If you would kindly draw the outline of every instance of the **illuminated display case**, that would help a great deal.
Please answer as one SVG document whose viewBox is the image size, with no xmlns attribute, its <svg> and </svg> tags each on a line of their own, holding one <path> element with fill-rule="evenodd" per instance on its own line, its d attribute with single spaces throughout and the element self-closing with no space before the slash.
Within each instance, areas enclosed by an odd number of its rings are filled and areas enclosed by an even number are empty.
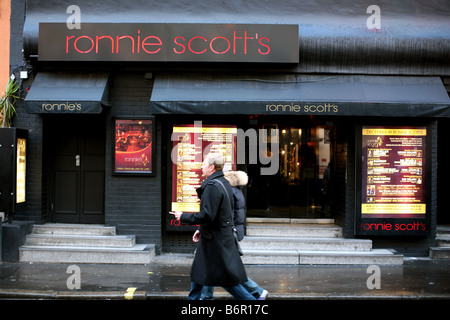
<svg viewBox="0 0 450 320">
<path fill-rule="evenodd" d="M 360 193 L 358 199 L 355 233 L 359 235 L 394 235 L 423 236 L 429 233 L 430 224 L 429 220 L 430 212 L 428 197 L 430 169 L 427 159 L 430 159 L 427 146 L 430 144 L 427 126 L 363 126 L 361 132 L 361 152 L 360 157 L 361 161 L 357 163 L 361 178 L 358 189 Z"/>
<path fill-rule="evenodd" d="M 225 160 L 225 167 L 223 171 L 236 170 L 236 143 L 237 127 L 229 125 L 174 125 L 172 137 L 173 144 L 172 155 L 172 194 L 171 211 L 179 211 L 189 213 L 200 212 L 200 200 L 197 194 L 196 189 L 200 187 L 203 180 L 202 171 L 201 167 L 205 156 L 212 151 L 223 155 Z M 195 226 L 182 225 L 179 221 L 175 220 L 171 214 L 166 215 L 166 230 L 176 231 L 185 230 L 196 230 Z"/>
<path fill-rule="evenodd" d="M 0 168 L 0 181 L 3 181 L 0 185 L 0 211 L 8 213 L 8 216 L 11 220 L 11 214 L 18 210 L 20 210 L 25 206 L 26 200 L 26 161 L 27 147 L 28 131 L 23 129 L 13 128 L 2 128 L 0 131 L 0 159 L 1 163 Z"/>
</svg>

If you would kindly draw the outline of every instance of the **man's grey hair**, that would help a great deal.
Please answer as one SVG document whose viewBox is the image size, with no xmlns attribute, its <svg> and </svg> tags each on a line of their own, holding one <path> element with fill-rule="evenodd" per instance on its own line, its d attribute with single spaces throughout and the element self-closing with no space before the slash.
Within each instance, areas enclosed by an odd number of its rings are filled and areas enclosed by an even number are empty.
<svg viewBox="0 0 450 320">
<path fill-rule="evenodd" d="M 209 153 L 205 158 L 206 163 L 210 166 L 210 165 L 214 165 L 216 171 L 223 170 L 224 164 L 225 164 L 225 160 L 223 156 L 221 154 L 217 153 Z"/>
</svg>

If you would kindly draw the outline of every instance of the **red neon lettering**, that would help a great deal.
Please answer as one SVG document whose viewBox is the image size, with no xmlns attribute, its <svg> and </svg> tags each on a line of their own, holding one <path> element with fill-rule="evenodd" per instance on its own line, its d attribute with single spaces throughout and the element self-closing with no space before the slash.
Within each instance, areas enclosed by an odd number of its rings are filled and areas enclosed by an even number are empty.
<svg viewBox="0 0 450 320">
<path fill-rule="evenodd" d="M 76 37 L 74 36 L 66 36 L 66 54 L 68 53 L 69 47 L 69 41 L 70 39 Z"/>
<path fill-rule="evenodd" d="M 384 223 L 363 223 L 360 225 L 360 229 L 363 230 L 369 231 L 370 230 L 374 230 L 379 231 L 377 230 L 388 231 L 394 230 L 397 231 L 418 231 L 420 230 L 425 231 L 427 226 L 423 223 L 416 222 L 407 224 L 405 223 L 400 223 L 396 224 L 393 226 L 392 224 L 383 222 Z"/>
<path fill-rule="evenodd" d="M 94 47 L 95 44 L 93 39 L 88 36 L 79 36 L 74 42 L 74 48 L 80 53 L 87 53 L 91 51 Z M 83 50 L 78 49 L 77 42 L 83 38 L 89 39 L 91 43 L 91 47 L 87 50 L 85 51 L 81 51 Z"/>
<path fill-rule="evenodd" d="M 98 48 L 99 40 L 102 39 L 107 38 L 111 40 L 111 53 L 114 53 L 114 39 L 110 36 L 96 36 L 96 51 L 94 52 L 98 53 Z"/>
<path fill-rule="evenodd" d="M 176 48 L 173 48 L 173 51 L 178 54 L 182 54 L 184 53 L 186 48 L 185 45 L 181 44 L 182 43 L 177 42 L 177 39 L 182 39 L 183 43 L 185 40 L 185 38 L 181 36 L 178 36 L 174 38 L 174 42 L 175 44 L 180 46 L 181 48 L 182 46 L 182 50 L 181 51 L 177 51 Z"/>
<path fill-rule="evenodd" d="M 233 34 L 233 54 L 236 54 L 236 40 L 239 39 L 243 39 L 243 37 L 238 37 L 236 36 L 236 32 L 234 29 Z"/>
<path fill-rule="evenodd" d="M 138 30 L 137 43 L 137 53 L 140 53 L 140 30 Z M 144 50 L 144 47 L 143 48 Z"/>
<path fill-rule="evenodd" d="M 133 37 L 129 36 L 117 36 L 116 39 L 116 53 L 119 53 L 119 40 L 127 38 L 131 40 L 131 50 L 132 48 L 131 52 L 134 53 L 134 51 L 135 41 Z"/>
<path fill-rule="evenodd" d="M 162 44 L 162 42 L 160 38 L 155 36 L 149 36 L 145 38 L 144 38 L 142 42 L 142 49 L 146 52 L 150 54 L 154 54 L 160 51 L 161 49 L 161 47 L 153 51 L 148 50 L 147 51 L 146 46 L 161 46 Z M 153 39 L 156 41 L 155 43 L 149 42 L 146 41 L 149 39 Z"/>
<path fill-rule="evenodd" d="M 245 31 L 244 34 L 244 54 L 247 54 L 247 40 L 250 39 L 254 39 L 254 37 L 247 37 L 247 31 Z"/>
<path fill-rule="evenodd" d="M 269 54 L 271 50 L 269 45 L 267 44 L 265 44 L 261 42 L 266 39 L 268 44 L 270 42 L 269 38 L 265 37 L 263 37 L 259 39 L 259 44 L 262 46 L 266 47 L 268 49 L 264 52 L 262 52 L 261 49 L 258 49 L 258 52 L 263 55 L 265 55 Z"/>
<path fill-rule="evenodd" d="M 191 46 L 191 44 L 193 40 L 199 38 L 197 39 L 201 39 L 206 42 L 207 42 L 207 38 L 206 40 L 205 38 L 200 36 L 195 36 L 197 37 L 193 37 L 188 43 L 188 46 L 189 50 L 195 54 L 202 54 L 208 50 L 206 49 L 205 49 L 202 51 L 198 52 L 193 50 Z"/>
<path fill-rule="evenodd" d="M 78 36 L 66 36 L 65 51 L 68 54 L 75 49 L 77 53 L 84 54 L 92 52 L 95 47 L 95 53 L 99 54 L 103 49 L 106 53 L 117 54 L 125 49 L 132 53 L 140 54 L 142 51 L 149 54 L 156 54 L 162 50 L 163 42 L 158 36 L 153 36 L 141 37 L 141 30 L 137 30 L 137 32 L 134 36 L 130 35 L 98 35 L 90 37 L 86 35 Z M 270 39 L 267 37 L 260 37 L 256 32 L 254 36 L 249 36 L 248 31 L 243 31 L 243 36 L 238 36 L 236 29 L 233 32 L 233 40 L 229 39 L 225 36 L 215 36 L 210 40 L 202 36 L 195 36 L 190 39 L 180 36 L 173 37 L 173 46 L 172 50 L 177 54 L 182 54 L 186 53 L 186 49 L 195 54 L 200 55 L 205 53 L 210 49 L 212 53 L 220 55 L 229 53 L 230 54 L 247 54 L 249 49 L 249 40 L 255 40 L 259 46 L 256 52 L 262 55 L 266 55 L 271 52 Z M 124 38 L 130 40 L 125 45 L 122 49 L 120 45 L 124 46 L 123 42 Z M 243 49 L 240 45 L 239 40 L 243 40 Z M 204 45 L 197 40 L 205 41 Z"/>
<path fill-rule="evenodd" d="M 223 54 L 227 52 L 228 52 L 231 47 L 231 43 L 230 42 L 227 38 L 218 36 L 212 39 L 210 43 L 210 47 L 213 52 L 217 54 Z M 213 42 L 218 39 L 224 39 L 228 44 L 228 46 L 226 50 L 220 52 L 213 49 Z"/>
</svg>

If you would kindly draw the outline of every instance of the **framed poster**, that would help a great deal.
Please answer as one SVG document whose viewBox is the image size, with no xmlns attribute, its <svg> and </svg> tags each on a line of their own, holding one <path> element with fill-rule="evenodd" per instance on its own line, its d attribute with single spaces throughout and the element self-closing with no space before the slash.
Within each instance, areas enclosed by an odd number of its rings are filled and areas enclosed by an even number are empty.
<svg viewBox="0 0 450 320">
<path fill-rule="evenodd" d="M 26 199 L 26 149 L 27 139 L 23 138 L 17 138 L 17 142 L 16 167 L 16 203 L 24 203 Z"/>
<path fill-rule="evenodd" d="M 204 179 L 201 168 L 205 157 L 208 153 L 213 152 L 221 153 L 225 159 L 225 164 L 224 171 L 236 170 L 236 147 L 237 127 L 226 125 L 174 125 L 172 136 L 173 145 L 172 152 L 172 194 L 170 206 L 171 211 L 179 211 L 189 213 L 200 212 L 200 200 L 197 195 L 196 190 L 201 184 Z M 167 230 L 179 231 L 186 230 L 192 230 L 193 226 L 184 226 L 179 221 L 175 220 L 171 214 L 167 214 L 166 222 Z"/>
<path fill-rule="evenodd" d="M 361 160 L 359 167 L 361 180 L 359 185 L 360 195 L 357 215 L 356 234 L 365 235 L 425 235 L 428 231 L 427 218 L 427 127 L 371 126 L 363 126 L 361 137 Z"/>
<path fill-rule="evenodd" d="M 118 117 L 114 119 L 114 135 L 115 139 L 114 148 L 114 175 L 145 175 L 150 176 L 155 175 L 154 164 L 155 145 L 154 141 L 155 133 L 155 128 L 154 117 Z"/>
</svg>

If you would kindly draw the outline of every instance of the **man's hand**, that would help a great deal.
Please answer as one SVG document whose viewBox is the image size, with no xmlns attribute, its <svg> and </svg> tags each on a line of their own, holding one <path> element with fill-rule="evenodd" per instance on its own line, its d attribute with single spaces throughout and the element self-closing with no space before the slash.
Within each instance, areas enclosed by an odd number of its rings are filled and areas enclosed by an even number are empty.
<svg viewBox="0 0 450 320">
<path fill-rule="evenodd" d="M 180 218 L 183 212 L 169 212 L 169 213 L 174 215 L 175 219 L 178 221 L 180 221 Z"/>
<path fill-rule="evenodd" d="M 196 231 L 195 232 L 192 238 L 193 242 L 197 243 L 198 241 L 199 243 L 200 237 L 200 231 L 198 230 Z"/>
</svg>

